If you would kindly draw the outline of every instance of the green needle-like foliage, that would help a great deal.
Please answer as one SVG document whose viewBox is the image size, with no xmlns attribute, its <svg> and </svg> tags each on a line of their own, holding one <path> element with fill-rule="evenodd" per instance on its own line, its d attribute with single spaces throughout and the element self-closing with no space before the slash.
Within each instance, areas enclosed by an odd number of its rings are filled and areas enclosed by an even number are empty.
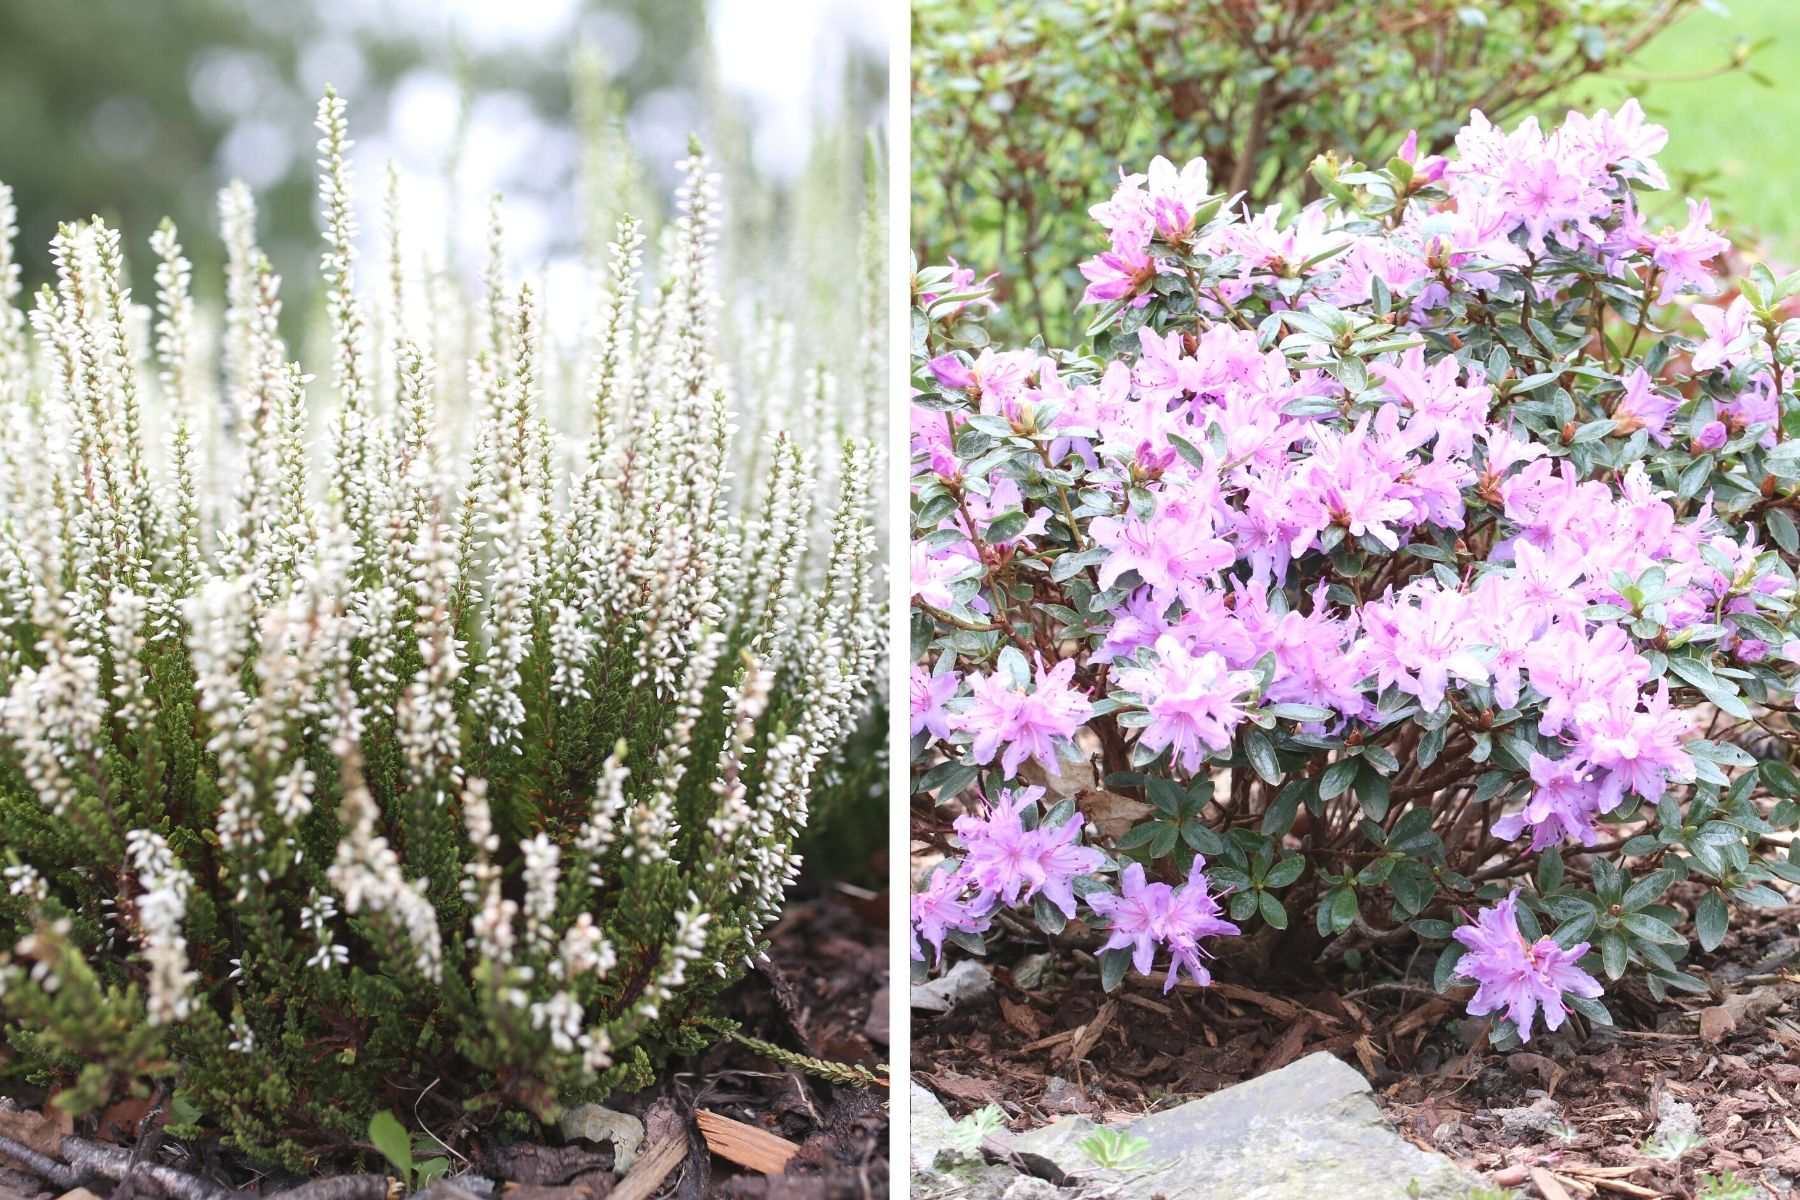
<svg viewBox="0 0 1800 1200">
<path fill-rule="evenodd" d="M 806 439 L 772 429 L 754 456 L 737 450 L 715 267 L 718 186 L 696 144 L 647 288 L 640 223 L 620 219 L 581 351 L 562 358 L 530 285 L 507 282 L 498 226 L 481 296 L 466 303 L 443 263 L 414 276 L 392 181 L 386 295 L 359 291 L 344 103 L 328 92 L 319 113 L 329 387 L 292 362 L 278 332 L 279 284 L 256 245 L 254 203 L 240 186 L 220 199 L 230 266 L 216 371 L 189 295 L 189 269 L 171 225 L 157 232 L 153 327 L 130 301 L 120 234 L 97 220 L 64 226 L 52 245 L 58 274 L 24 316 L 11 257 L 11 197 L 0 200 L 0 1073 L 48 1083 L 63 1111 L 82 1112 L 160 1078 L 174 1081 L 182 1113 L 254 1151 L 298 1162 L 359 1141 L 375 1111 L 414 1112 L 420 1100 L 495 1121 L 646 1083 L 659 1061 L 712 1040 L 705 1005 L 753 960 L 793 878 L 813 785 L 860 720 L 879 665 L 871 515 L 874 445 L 852 437 L 825 463 Z"/>
</svg>

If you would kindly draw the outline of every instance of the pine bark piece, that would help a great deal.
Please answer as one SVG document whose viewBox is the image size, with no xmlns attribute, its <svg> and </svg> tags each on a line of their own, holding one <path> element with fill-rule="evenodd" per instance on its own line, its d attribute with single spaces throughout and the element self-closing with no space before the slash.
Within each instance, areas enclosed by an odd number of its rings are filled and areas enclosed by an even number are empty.
<svg viewBox="0 0 1800 1200">
<path fill-rule="evenodd" d="M 799 1150 L 798 1146 L 768 1131 L 705 1109 L 697 1109 L 695 1118 L 711 1152 L 740 1166 L 768 1174 L 784 1174 L 788 1162 Z"/>
<path fill-rule="evenodd" d="M 661 1185 L 663 1181 L 686 1157 L 686 1137 L 672 1136 L 662 1139 L 640 1154 L 630 1172 L 610 1194 L 609 1200 L 647 1200 Z"/>
<path fill-rule="evenodd" d="M 1555 1175 L 1540 1167 L 1532 1167 L 1530 1173 L 1532 1182 L 1544 1200 L 1571 1200 L 1570 1195 Z"/>
</svg>

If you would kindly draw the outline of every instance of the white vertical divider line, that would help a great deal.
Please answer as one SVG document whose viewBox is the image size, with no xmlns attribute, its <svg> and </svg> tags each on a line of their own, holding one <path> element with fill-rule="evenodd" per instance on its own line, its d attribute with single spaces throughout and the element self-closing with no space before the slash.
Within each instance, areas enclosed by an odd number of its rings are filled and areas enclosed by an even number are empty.
<svg viewBox="0 0 1800 1200">
<path fill-rule="evenodd" d="M 910 1195 L 910 1122 L 909 1117 L 911 1033 L 910 1006 L 904 1000 L 910 990 L 910 767 L 908 722 L 910 686 L 910 366 L 910 5 L 907 0 L 878 0 L 889 7 L 888 127 L 889 345 L 890 414 L 888 424 L 891 513 L 889 522 L 890 652 L 889 744 L 890 1052 L 892 1065 L 890 1107 L 890 1193 L 899 1199 Z"/>
</svg>

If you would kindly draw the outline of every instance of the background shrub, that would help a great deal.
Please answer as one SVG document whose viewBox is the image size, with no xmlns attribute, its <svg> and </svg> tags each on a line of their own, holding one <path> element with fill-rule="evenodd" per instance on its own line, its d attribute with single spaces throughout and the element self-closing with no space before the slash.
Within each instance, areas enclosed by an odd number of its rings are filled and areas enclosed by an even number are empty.
<svg viewBox="0 0 1800 1200">
<path fill-rule="evenodd" d="M 1002 306 L 994 331 L 1007 342 L 1040 335 L 1055 345 L 1072 342 L 1082 283 L 1073 268 L 1085 250 L 1076 215 L 1100 200 L 1120 169 L 1140 169 L 1155 153 L 1206 159 L 1217 191 L 1244 194 L 1253 206 L 1284 202 L 1290 210 L 1320 194 L 1304 172 L 1320 152 L 1380 163 L 1415 128 L 1427 144 L 1443 144 L 1474 107 L 1499 123 L 1538 108 L 1583 76 L 1617 65 L 1695 4 L 1692 0 L 1501 0 L 1383 5 L 1350 0 L 1159 0 L 1130 4 L 1106 0 L 923 0 L 913 6 L 913 237 L 920 262 L 956 259 L 980 272 L 999 271 Z"/>
</svg>

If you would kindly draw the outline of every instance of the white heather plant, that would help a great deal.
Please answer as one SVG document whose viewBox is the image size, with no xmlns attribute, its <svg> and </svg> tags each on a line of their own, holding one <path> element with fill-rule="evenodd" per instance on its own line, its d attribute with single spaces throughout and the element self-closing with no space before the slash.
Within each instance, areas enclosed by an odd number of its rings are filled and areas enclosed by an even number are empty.
<svg viewBox="0 0 1800 1200">
<path fill-rule="evenodd" d="M 911 745 L 921 791 L 952 811 L 920 832 L 947 856 L 913 896 L 916 959 L 965 947 L 1022 904 L 1050 934 L 1084 921 L 1107 989 L 1164 963 L 1164 986 L 1210 983 L 1209 955 L 1238 935 L 1327 963 L 1357 946 L 1431 946 L 1438 988 L 1476 984 L 1469 1007 L 1505 1046 L 1570 1017 L 1608 1022 L 1602 984 L 1633 974 L 1651 997 L 1707 988 L 1680 960 L 1724 941 L 1733 908 L 1779 906 L 1799 879 L 1795 700 L 1800 654 L 1794 566 L 1800 561 L 1800 321 L 1792 316 L 1800 280 L 1753 268 L 1733 298 L 1678 307 L 1677 295 L 1723 290 L 1711 262 L 1729 247 L 1695 198 L 1678 224 L 1646 223 L 1640 205 L 1669 184 L 1654 160 L 1667 135 L 1631 103 L 1503 132 L 1475 111 L 1446 158 L 1406 140 L 1382 167 L 1317 159 L 1321 200 L 1288 217 L 1212 190 L 1205 161 L 1154 160 L 1092 210 L 1110 244 L 1081 267 L 1095 311 L 1093 351 L 995 350 L 979 332 L 986 292 L 967 268 L 930 267 L 916 276 Z"/>
<path fill-rule="evenodd" d="M 279 333 L 279 283 L 256 247 L 254 200 L 236 184 L 220 198 L 229 268 L 215 375 L 175 229 L 157 231 L 154 317 L 132 306 L 120 234 L 97 220 L 63 227 L 52 244 L 58 276 L 21 315 L 10 195 L 0 190 L 0 691 L 5 697 L 0 743 L 0 1072 L 48 1083 L 69 1113 L 166 1080 L 197 1116 L 246 1147 L 291 1161 L 361 1141 L 372 1113 L 432 1096 L 487 1122 L 644 1084 L 663 1058 L 717 1036 L 706 1006 L 757 954 L 799 865 L 794 849 L 818 776 L 862 715 L 880 661 L 871 506 L 875 447 L 852 436 L 824 463 L 815 443 L 770 430 L 752 478 L 731 479 L 737 436 L 718 319 L 717 180 L 692 146 L 655 289 L 644 287 L 645 235 L 637 219 L 618 220 L 580 370 L 556 359 L 533 286 L 506 282 L 497 231 L 481 298 L 465 306 L 440 262 L 416 301 L 391 178 L 385 297 L 359 291 L 344 102 L 329 92 L 319 109 L 330 370 L 324 386 L 292 361 Z M 467 341 L 467 366 L 443 363 L 432 346 Z M 549 416 L 585 415 L 573 440 Z"/>
</svg>

